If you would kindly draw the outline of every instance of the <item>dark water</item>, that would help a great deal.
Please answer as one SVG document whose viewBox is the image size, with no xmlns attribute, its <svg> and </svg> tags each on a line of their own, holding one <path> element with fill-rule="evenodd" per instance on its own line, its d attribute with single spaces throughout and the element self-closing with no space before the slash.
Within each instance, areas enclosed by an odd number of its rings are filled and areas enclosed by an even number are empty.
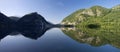
<svg viewBox="0 0 120 52">
<path fill-rule="evenodd" d="M 45 34 L 38 38 L 37 40 L 28 38 L 25 37 L 20 34 L 15 36 L 11 36 L 9 35 L 1 40 L 0 45 L 0 52 L 120 52 L 120 49 L 108 44 L 100 46 L 92 46 L 86 43 L 81 43 L 74 40 L 62 32 L 61 29 L 57 28 L 53 28 L 53 29 L 48 30 Z"/>
</svg>

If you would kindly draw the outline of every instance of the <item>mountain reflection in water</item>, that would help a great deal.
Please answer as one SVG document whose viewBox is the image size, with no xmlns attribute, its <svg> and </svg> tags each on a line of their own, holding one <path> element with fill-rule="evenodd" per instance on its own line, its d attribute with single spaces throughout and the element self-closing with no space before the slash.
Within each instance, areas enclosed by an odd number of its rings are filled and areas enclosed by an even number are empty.
<svg viewBox="0 0 120 52">
<path fill-rule="evenodd" d="M 64 25 L 63 25 L 57 24 L 55 25 L 48 22 L 40 15 L 35 12 L 35 13 L 28 14 L 22 17 L 22 18 L 11 16 L 13 17 L 8 17 L 5 15 L 1 13 L 0 14 L 0 40 L 7 36 L 11 34 L 12 35 L 18 35 L 19 33 L 26 37 L 33 39 L 36 39 L 42 36 L 45 32 L 51 28 L 56 27 L 62 27 L 63 26 L 64 28 Z M 71 26 L 69 25 L 65 25 L 66 26 Z"/>
<path fill-rule="evenodd" d="M 7 36 L 11 34 L 12 35 L 18 35 L 19 33 L 26 37 L 33 39 L 36 39 L 43 35 L 46 31 L 54 26 L 54 25 L 48 22 L 40 15 L 36 13 L 34 13 L 28 14 L 19 19 L 18 17 L 8 17 L 1 13 L 0 14 L 0 39 L 2 39 Z"/>
<path fill-rule="evenodd" d="M 0 40 L 4 38 L 9 35 L 18 35 L 19 33 L 28 38 L 34 39 L 38 39 L 40 37 L 48 30 L 54 27 L 74 27 L 71 25 L 67 25 L 53 24 L 48 22 L 43 18 L 45 17 L 43 17 L 35 12 L 36 13 L 31 13 L 26 15 L 21 18 L 12 16 L 13 17 L 8 17 L 5 15 L 1 13 L 0 14 Z"/>
<path fill-rule="evenodd" d="M 93 50 L 98 51 L 99 48 L 94 49 L 94 48 L 88 46 L 89 45 L 84 46 L 86 45 L 77 45 L 80 43 L 76 43 L 76 41 L 81 43 L 85 43 L 89 44 L 93 46 L 101 46 L 107 44 L 113 45 L 114 46 L 118 48 L 120 48 L 119 42 L 120 38 L 119 39 L 120 35 L 116 33 L 118 32 L 115 33 L 117 34 L 110 34 L 110 32 L 109 31 L 105 32 L 107 31 L 102 32 L 104 33 L 98 32 L 97 33 L 87 30 L 92 33 L 90 34 L 89 34 L 81 30 L 76 28 L 72 25 L 64 25 L 56 24 L 52 24 L 48 22 L 40 15 L 36 13 L 34 13 L 28 14 L 22 17 L 22 18 L 15 17 L 11 16 L 13 17 L 8 17 L 1 13 L 0 14 L 0 40 L 4 38 L 9 35 L 23 35 L 25 37 L 32 39 L 37 39 L 39 38 L 48 30 L 55 27 L 65 27 L 61 29 L 65 34 L 69 36 L 70 37 L 64 36 L 66 35 L 59 33 L 62 31 L 58 32 L 53 32 L 59 34 L 59 36 L 55 35 L 54 37 L 50 37 L 54 39 L 49 40 L 49 38 L 48 40 L 47 38 L 45 42 L 46 42 L 48 43 L 44 43 L 38 44 L 40 43 L 38 40 L 37 49 L 38 48 L 40 48 L 36 50 L 36 45 L 33 51 L 34 52 L 35 52 L 34 50 L 38 51 L 39 50 L 45 50 L 45 51 L 50 50 L 56 50 L 54 51 L 58 50 L 59 52 L 60 48 L 62 52 L 73 52 L 73 50 L 75 50 L 79 52 L 82 50 L 88 51 L 89 52 L 89 50 Z M 30 45 L 28 47 L 31 45 L 32 45 L 31 47 L 32 49 L 29 49 L 28 51 L 30 52 L 34 47 L 32 46 L 36 44 L 30 43 L 26 45 Z M 44 37 L 50 38 L 49 36 L 51 36 L 50 34 L 46 34 L 48 35 Z M 28 50 L 22 47 L 26 47 L 25 46 L 21 46 L 24 50 L 22 51 Z M 57 41 L 57 38 L 55 37 L 58 37 L 61 36 Z M 49 43 L 49 41 L 55 42 L 53 43 Z M 11 48 L 10 46 L 6 46 L 4 47 L 9 47 Z M 75 41 L 72 40 L 72 39 L 77 40 Z M 15 47 L 12 49 L 16 48 L 17 50 L 17 47 Z M 62 51 L 62 50 L 66 50 L 67 51 Z M 3 50 L 7 50 L 6 48 Z M 59 47 L 63 46 L 62 47 L 62 48 Z M 88 49 L 87 49 L 88 47 L 90 48 Z M 70 28 L 65 28 L 68 27 Z M 100 34 L 102 35 L 97 35 Z M 70 39 L 68 38 L 71 37 Z M 40 45 L 40 46 L 39 47 L 38 45 Z M 40 51 L 43 52 L 44 52 L 44 51 Z M 62 38 L 62 42 L 61 40 Z M 43 41 L 45 40 L 41 40 Z M 41 48 L 41 46 L 41 44 L 42 46 Z M 104 49 L 103 47 L 102 49 Z M 51 51 L 47 51 L 49 52 Z M 85 48 L 86 46 L 86 49 Z"/>
<path fill-rule="evenodd" d="M 73 39 L 81 43 L 85 43 L 90 45 L 93 46 L 97 47 L 100 46 L 107 45 L 108 44 L 113 46 L 117 48 L 120 48 L 120 43 L 119 45 L 120 41 L 120 35 L 118 31 L 117 30 L 116 28 L 116 32 L 110 32 L 112 31 L 109 31 L 113 29 L 106 30 L 103 32 L 104 31 L 99 31 L 99 29 L 91 29 L 93 30 L 97 30 L 95 31 L 94 32 L 89 30 L 90 29 L 86 30 L 88 29 L 83 29 L 87 31 L 87 32 L 80 30 L 82 29 L 76 28 L 62 28 L 62 31 L 67 35 Z M 115 29 L 114 28 L 114 30 L 115 30 Z"/>
</svg>

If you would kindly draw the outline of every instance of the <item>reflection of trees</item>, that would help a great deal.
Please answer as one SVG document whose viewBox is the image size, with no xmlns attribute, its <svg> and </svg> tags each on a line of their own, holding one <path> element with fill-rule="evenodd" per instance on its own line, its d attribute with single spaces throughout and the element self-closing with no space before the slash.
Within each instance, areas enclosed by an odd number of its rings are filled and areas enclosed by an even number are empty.
<svg viewBox="0 0 120 52">
<path fill-rule="evenodd" d="M 83 29 L 88 31 L 84 32 L 86 31 L 81 31 L 80 29 L 72 30 L 68 30 L 68 28 L 63 28 L 65 29 L 62 29 L 64 33 L 73 39 L 81 43 L 85 43 L 89 44 L 93 46 L 101 46 L 107 44 L 109 44 L 118 48 L 120 48 L 120 43 L 119 45 L 120 41 L 120 37 L 119 39 L 120 35 L 120 32 L 116 31 L 119 29 L 108 29 L 110 30 L 106 29 L 104 31 L 100 31 L 99 29 L 95 29 L 97 30 L 95 31 L 94 32 L 89 30 L 90 29 L 86 30 L 88 29 Z M 111 33 L 111 31 L 112 31 L 112 32 Z"/>
</svg>

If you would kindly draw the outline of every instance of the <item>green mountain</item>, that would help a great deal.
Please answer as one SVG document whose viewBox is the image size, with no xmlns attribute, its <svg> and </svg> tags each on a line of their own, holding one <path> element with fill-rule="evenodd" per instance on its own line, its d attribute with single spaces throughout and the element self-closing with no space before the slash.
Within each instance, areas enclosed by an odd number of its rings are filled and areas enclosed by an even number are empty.
<svg viewBox="0 0 120 52">
<path fill-rule="evenodd" d="M 78 23 L 87 19 L 87 18 L 94 17 L 102 17 L 109 13 L 110 11 L 111 10 L 100 6 L 94 6 L 88 9 L 81 9 L 73 13 L 65 18 L 62 22 L 62 23 L 65 22 L 66 23 L 68 22 L 71 23 L 69 22 L 74 23 L 72 22 Z"/>
<path fill-rule="evenodd" d="M 86 9 L 82 9 L 78 10 L 65 18 L 61 23 L 64 24 L 71 24 L 76 26 L 73 28 L 63 28 L 62 30 L 65 34 L 69 36 L 75 40 L 79 42 L 85 43 L 95 46 L 99 46 L 107 44 L 113 45 L 114 46 L 120 48 L 120 37 L 119 39 L 120 35 L 120 5 L 116 5 L 118 6 L 115 6 L 111 8 L 107 8 L 99 6 L 94 6 L 90 8 Z"/>
</svg>

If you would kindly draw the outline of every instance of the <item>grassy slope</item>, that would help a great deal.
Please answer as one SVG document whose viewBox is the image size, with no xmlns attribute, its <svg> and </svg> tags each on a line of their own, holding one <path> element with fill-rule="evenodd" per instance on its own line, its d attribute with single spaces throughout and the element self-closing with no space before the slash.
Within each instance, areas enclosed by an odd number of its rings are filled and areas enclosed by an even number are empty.
<svg viewBox="0 0 120 52">
<path fill-rule="evenodd" d="M 63 32 L 71 37 L 76 40 L 81 42 L 85 42 L 83 41 L 80 39 L 84 38 L 93 37 L 97 38 L 95 37 L 100 37 L 98 38 L 102 41 L 98 43 L 100 44 L 95 44 L 95 41 L 94 43 L 95 39 L 91 44 L 90 42 L 86 42 L 87 43 L 92 45 L 96 45 L 96 46 L 100 45 L 109 44 L 107 43 L 114 45 L 112 46 L 120 47 L 118 44 L 120 43 L 119 39 L 120 40 L 119 36 L 120 38 L 120 31 L 119 33 L 120 27 L 119 28 L 120 22 L 119 24 L 120 20 L 120 10 L 118 10 L 120 8 L 117 8 L 117 10 L 108 9 L 98 6 L 93 6 L 95 7 L 92 7 L 88 9 L 81 10 L 73 13 L 73 14 L 70 15 L 61 22 L 67 22 L 65 21 L 70 22 L 75 22 L 76 24 L 76 26 L 77 30 L 71 30 L 69 31 L 63 30 Z M 87 14 L 87 16 L 86 16 L 82 14 L 79 13 L 82 13 L 81 12 L 86 10 L 92 10 L 92 11 L 95 15 L 93 16 L 91 16 Z M 101 25 L 99 26 L 101 27 L 92 29 L 88 27 L 86 27 L 90 24 Z M 96 10 L 96 9 L 100 9 L 99 10 L 103 12 L 99 15 L 101 16 L 96 16 Z M 79 16 L 75 17 L 77 16 L 75 15 L 79 15 L 78 14 L 84 18 L 84 20 L 78 20 L 79 18 Z M 80 32 L 82 32 L 82 33 L 87 35 L 85 36 L 79 37 L 80 36 Z M 76 37 L 77 35 L 78 37 Z"/>
</svg>

